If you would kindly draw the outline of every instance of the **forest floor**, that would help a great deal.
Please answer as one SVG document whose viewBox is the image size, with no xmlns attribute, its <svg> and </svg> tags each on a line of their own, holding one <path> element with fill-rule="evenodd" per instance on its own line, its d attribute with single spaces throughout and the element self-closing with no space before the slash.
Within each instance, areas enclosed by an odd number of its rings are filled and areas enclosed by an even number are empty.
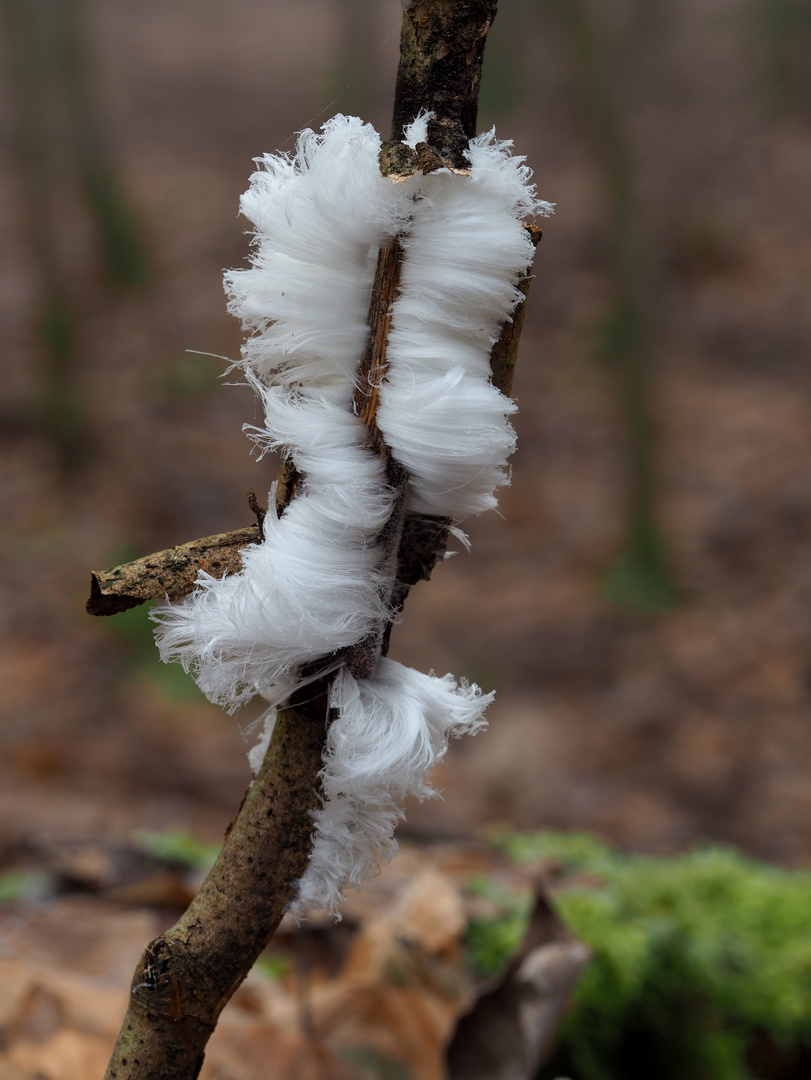
<svg viewBox="0 0 811 1080">
<path fill-rule="evenodd" d="M 811 128 L 806 114 L 770 115 L 757 94 L 757 70 L 743 31 L 744 1 L 723 4 L 726 23 L 693 0 L 681 6 L 625 94 L 638 177 L 639 220 L 647 240 L 652 395 L 658 424 L 657 495 L 677 602 L 656 615 L 608 603 L 602 582 L 623 535 L 627 470 L 615 375 L 596 342 L 612 288 L 599 171 L 578 122 L 567 65 L 537 26 L 523 40 L 508 20 L 492 61 L 514 54 L 521 99 L 555 104 L 536 115 L 527 103 L 506 116 L 485 93 L 483 112 L 535 165 L 540 194 L 558 204 L 541 244 L 515 387 L 519 449 L 500 511 L 470 524 L 472 553 L 459 552 L 416 589 L 393 636 L 392 655 L 423 670 L 451 671 L 497 691 L 487 733 L 453 746 L 435 778 L 444 798 L 408 808 L 403 855 L 351 907 L 339 936 L 380 921 L 403 899 L 397 888 L 426 874 L 434 897 L 462 888 L 467 874 L 514 874 L 484 842 L 487 827 L 592 831 L 623 850 L 664 854 L 719 842 L 786 866 L 809 866 L 811 855 L 811 248 Z M 7 329 L 2 352 L 2 575 L 0 612 L 0 884 L 11 882 L 0 935 L 0 1022 L 18 1035 L 0 1046 L 0 1075 L 19 1080 L 100 1077 L 135 958 L 187 896 L 189 879 L 141 857 L 143 834 L 178 832 L 217 844 L 244 791 L 255 706 L 231 719 L 203 700 L 186 676 L 158 664 L 145 611 L 102 621 L 84 615 L 89 570 L 251 522 L 243 492 L 268 490 L 275 463 L 252 459 L 240 427 L 256 418 L 252 395 L 217 378 L 241 342 L 221 296 L 221 268 L 242 263 L 248 246 L 234 211 L 254 154 L 280 146 L 328 100 L 343 35 L 336 5 L 310 0 L 306 22 L 281 6 L 246 0 L 226 17 L 226 4 L 143 1 L 90 7 L 101 97 L 125 183 L 137 207 L 152 271 L 148 284 L 127 294 L 106 286 L 59 114 L 54 115 L 52 203 L 41 208 L 54 232 L 77 331 L 68 377 L 80 409 L 81 436 L 65 457 L 37 418 L 50 375 L 34 341 L 38 279 L 12 154 L 0 166 L 0 316 Z M 385 127 L 396 48 L 396 12 L 381 19 L 365 84 L 369 117 Z M 274 983 L 255 975 L 234 1015 L 236 1029 L 273 1010 Z M 227 1031 L 212 1080 L 264 1075 L 234 1064 Z M 355 107 L 348 90 L 326 113 Z M 257 1021 L 253 1036 L 258 1063 L 266 1052 Z M 292 1047 L 290 1076 L 308 1073 Z M 9 102 L 0 115 L 8 143 Z"/>
</svg>

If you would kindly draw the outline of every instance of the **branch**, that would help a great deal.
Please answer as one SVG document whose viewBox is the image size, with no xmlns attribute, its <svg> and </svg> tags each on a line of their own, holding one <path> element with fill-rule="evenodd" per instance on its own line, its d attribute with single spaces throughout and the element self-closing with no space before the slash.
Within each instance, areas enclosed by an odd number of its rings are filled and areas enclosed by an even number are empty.
<svg viewBox="0 0 811 1080">
<path fill-rule="evenodd" d="M 107 1080 L 195 1080 L 202 1065 L 205 1046 L 221 1011 L 271 938 L 307 866 L 312 845 L 312 813 L 318 806 L 318 777 L 329 716 L 328 701 L 331 676 L 316 673 L 345 664 L 358 676 L 368 673 L 387 646 L 390 624 L 343 653 L 312 664 L 312 680 L 281 709 L 263 765 L 226 837 L 221 853 L 193 903 L 176 925 L 149 944 L 135 971 L 129 1008 L 107 1072 Z M 415 152 L 391 143 L 381 156 L 382 172 L 414 170 L 429 159 L 461 160 L 449 133 L 460 132 L 465 141 L 475 133 L 476 106 L 484 38 L 495 11 L 495 2 L 456 0 L 417 0 L 404 15 L 395 122 L 395 134 L 424 106 L 436 112 L 428 137 L 438 142 Z M 385 371 L 388 324 L 399 277 L 399 243 L 395 240 L 381 251 L 370 308 L 370 342 L 361 371 L 354 408 L 369 430 L 369 448 L 386 458 L 389 484 L 401 494 L 381 538 L 395 582 L 390 601 L 397 611 L 413 583 L 428 577 L 445 550 L 448 520 L 404 513 L 407 473 L 392 460 L 376 426 L 377 388 Z M 494 350 L 494 382 L 507 390 L 517 352 L 521 310 Z M 291 462 L 283 462 L 277 482 L 276 513 L 281 516 L 297 492 L 301 480 Z M 195 548 L 209 550 L 209 541 L 224 540 L 229 551 L 239 543 L 232 532 L 149 557 L 164 571 L 174 552 Z M 137 604 L 134 588 L 129 584 L 123 594 Z M 217 577 L 213 558 L 206 571 Z M 189 554 L 185 574 L 195 558 Z"/>
<path fill-rule="evenodd" d="M 200 570 L 218 579 L 228 573 L 238 573 L 242 567 L 241 552 L 248 544 L 260 542 L 262 537 L 260 525 L 245 528 L 192 541 L 104 571 L 91 572 L 91 591 L 85 610 L 94 616 L 106 616 L 123 612 L 152 599 L 179 599 L 193 592 Z"/>
<path fill-rule="evenodd" d="M 230 830 L 220 856 L 187 911 L 175 925 L 147 946 L 134 972 L 128 1011 L 106 1075 L 109 1080 L 195 1080 L 202 1065 L 205 1047 L 222 1010 L 272 936 L 291 895 L 293 882 L 303 875 L 309 856 L 313 791 L 321 760 L 327 692 L 323 682 L 279 712 L 271 746 Z"/>
<path fill-rule="evenodd" d="M 463 169 L 467 164 L 464 154 L 470 139 L 477 133 L 478 101 L 486 36 L 496 13 L 497 0 L 419 0 L 411 5 L 405 4 L 401 42 L 401 60 L 396 84 L 393 114 L 392 141 L 400 140 L 404 126 L 412 121 L 420 112 L 427 111 L 433 114 L 428 126 L 428 143 L 431 149 L 453 167 Z"/>
<path fill-rule="evenodd" d="M 110 569 L 91 572 L 91 591 L 85 610 L 96 617 L 114 615 L 153 599 L 180 599 L 193 591 L 200 570 L 216 578 L 242 570 L 241 552 L 248 544 L 262 541 L 261 524 L 265 512 L 257 505 L 255 492 L 248 492 L 249 505 L 260 522 L 256 525 L 191 541 Z M 379 385 L 385 371 L 385 347 L 390 319 L 390 304 L 396 292 L 399 253 L 394 261 L 390 254 L 375 279 L 376 292 L 370 306 L 370 327 L 372 323 L 372 309 L 377 308 L 379 320 L 375 336 L 370 335 L 370 343 L 359 377 L 355 403 L 356 412 L 373 432 L 377 432 L 375 421 Z M 434 564 L 444 555 L 448 522 L 444 519 L 409 514 L 405 523 L 397 574 L 399 582 L 412 585 L 421 580 L 428 580 Z M 506 396 L 510 394 L 526 303 L 516 309 L 511 322 L 506 324 L 491 354 L 492 381 Z M 276 513 L 279 517 L 297 492 L 300 479 L 291 461 L 284 460 L 277 475 Z M 532 275 L 526 275 L 517 286 L 526 299 Z M 543 235 L 538 227 L 526 226 L 536 246 Z M 378 433 L 371 436 L 372 442 L 380 438 Z"/>
</svg>

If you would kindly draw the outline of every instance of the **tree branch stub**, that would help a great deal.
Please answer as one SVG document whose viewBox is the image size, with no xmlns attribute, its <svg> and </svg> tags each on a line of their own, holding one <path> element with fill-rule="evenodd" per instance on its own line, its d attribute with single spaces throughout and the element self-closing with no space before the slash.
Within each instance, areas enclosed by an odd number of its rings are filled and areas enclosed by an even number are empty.
<svg viewBox="0 0 811 1080">
<path fill-rule="evenodd" d="M 242 565 L 241 552 L 248 544 L 260 542 L 262 535 L 260 526 L 253 526 L 188 542 L 174 547 L 104 571 L 96 571 L 91 574 L 91 592 L 85 608 L 89 614 L 99 616 L 113 615 L 130 609 L 152 599 L 163 598 L 177 600 L 191 593 L 194 589 L 199 572 L 203 571 L 216 578 L 239 571 Z"/>
</svg>

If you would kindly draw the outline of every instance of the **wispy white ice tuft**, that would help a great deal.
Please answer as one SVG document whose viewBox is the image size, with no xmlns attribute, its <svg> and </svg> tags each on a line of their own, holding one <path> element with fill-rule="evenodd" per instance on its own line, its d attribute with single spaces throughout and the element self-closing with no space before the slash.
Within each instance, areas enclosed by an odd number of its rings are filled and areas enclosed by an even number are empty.
<svg viewBox="0 0 811 1080">
<path fill-rule="evenodd" d="M 497 505 L 494 490 L 508 482 L 507 461 L 516 444 L 509 418 L 516 406 L 490 383 L 489 355 L 504 322 L 523 298 L 515 286 L 533 259 L 533 245 L 521 220 L 528 215 L 551 209 L 537 201 L 523 158 L 510 156 L 510 143 L 497 141 L 492 131 L 470 142 L 470 176 L 443 170 L 413 180 L 416 201 L 407 235 L 400 293 L 394 307 L 388 350 L 389 370 L 381 391 L 378 423 L 394 455 L 411 475 L 409 506 L 412 511 L 450 517 L 456 523 Z"/>
<path fill-rule="evenodd" d="M 301 492 L 279 520 L 271 510 L 264 520 L 264 543 L 244 549 L 242 572 L 219 580 L 200 574 L 197 591 L 181 602 L 163 604 L 156 612 L 162 659 L 179 661 L 211 700 L 234 710 L 259 693 L 274 701 L 291 688 L 289 676 L 305 663 L 322 658 L 367 636 L 386 614 L 380 575 L 383 555 L 377 536 L 391 513 L 392 496 L 385 482 L 383 461 L 363 447 L 367 432 L 349 408 L 357 369 L 366 342 L 369 298 L 380 243 L 399 223 L 392 185 L 378 173 L 379 135 L 356 118 L 335 117 L 319 135 L 307 130 L 300 135 L 296 157 L 265 155 L 240 205 L 256 229 L 252 268 L 228 272 L 224 279 L 230 308 L 251 335 L 244 346 L 242 366 L 264 403 L 265 424 L 252 435 L 263 448 L 283 448 L 304 478 Z"/>
<path fill-rule="evenodd" d="M 307 870 L 300 882 L 290 910 L 298 917 L 315 907 L 324 907 L 334 912 L 344 897 L 340 894 L 346 882 L 359 886 L 381 861 L 389 859 L 395 850 L 394 827 L 403 815 L 401 803 L 408 794 L 422 799 L 436 795 L 427 774 L 445 755 L 449 737 L 476 733 L 483 725 L 482 713 L 494 695 L 483 695 L 478 687 L 456 682 L 450 674 L 440 678 L 415 671 L 382 657 L 372 678 L 358 681 L 344 668 L 338 674 L 332 687 L 331 704 L 339 712 L 329 729 L 321 779 L 323 806 L 315 815 L 316 830 L 314 850 Z"/>
<path fill-rule="evenodd" d="M 521 220 L 552 208 L 536 199 L 527 166 L 490 132 L 470 141 L 468 174 L 443 170 L 393 183 L 379 173 L 380 137 L 359 119 L 337 116 L 319 133 L 302 131 L 295 156 L 265 155 L 240 205 L 256 231 L 250 268 L 225 274 L 229 307 L 249 333 L 240 365 L 264 404 L 264 424 L 247 430 L 261 449 L 280 449 L 291 457 L 302 480 L 297 494 L 281 517 L 267 513 L 263 543 L 244 549 L 242 572 L 217 580 L 202 573 L 192 596 L 157 608 L 158 638 L 162 658 L 181 662 L 209 698 L 233 710 L 258 693 L 274 704 L 303 683 L 302 666 L 321 660 L 324 671 L 337 669 L 330 703 L 337 716 L 329 728 L 312 858 L 292 905 L 298 918 L 319 904 L 335 910 L 346 882 L 357 885 L 394 850 L 393 831 L 405 794 L 432 795 L 427 773 L 445 752 L 449 735 L 477 731 L 490 696 L 450 677 L 425 676 L 382 658 L 372 679 L 357 681 L 335 655 L 370 634 L 386 619 L 391 569 L 379 536 L 394 507 L 383 463 L 366 445 L 367 432 L 352 410 L 354 386 L 368 336 L 367 317 L 378 251 L 387 238 L 399 234 L 404 252 L 400 290 L 392 310 L 387 369 L 376 419 L 393 456 L 409 472 L 408 510 L 460 521 L 496 505 L 495 489 L 508 482 L 507 463 L 516 441 L 509 419 L 516 406 L 490 383 L 490 349 L 521 298 L 515 285 L 532 261 L 533 247 Z M 410 124 L 405 135 L 411 146 L 427 137 L 427 113 Z M 273 712 L 266 719 L 261 746 L 268 745 Z M 261 763 L 259 749 L 250 756 L 255 770 Z"/>
</svg>

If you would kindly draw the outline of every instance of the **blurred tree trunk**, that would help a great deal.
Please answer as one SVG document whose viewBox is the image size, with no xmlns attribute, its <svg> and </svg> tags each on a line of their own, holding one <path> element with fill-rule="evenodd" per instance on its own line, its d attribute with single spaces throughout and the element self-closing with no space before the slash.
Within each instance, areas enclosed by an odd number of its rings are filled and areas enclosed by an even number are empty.
<svg viewBox="0 0 811 1080">
<path fill-rule="evenodd" d="M 113 282 L 121 286 L 137 286 L 147 279 L 147 263 L 142 241 L 138 235 L 132 207 L 118 177 L 98 113 L 97 96 L 94 90 L 84 0 L 56 0 L 54 9 L 57 57 L 81 179 L 88 208 L 94 219 L 109 275 Z"/>
<path fill-rule="evenodd" d="M 646 292 L 650 269 L 646 260 L 634 181 L 630 139 L 618 99 L 616 71 L 612 69 L 611 49 L 589 0 L 545 0 L 566 44 L 573 71 L 580 110 L 589 145 L 602 178 L 606 202 L 606 232 L 614 296 L 603 325 L 599 346 L 601 353 L 613 362 L 627 448 L 628 507 L 622 545 L 605 578 L 606 596 L 615 603 L 641 610 L 661 610 L 674 602 L 677 593 L 669 571 L 665 539 L 657 518 L 657 445 L 653 403 L 651 330 Z M 638 3 L 631 13 L 638 34 L 648 27 L 658 5 L 650 0 L 643 6 Z"/>
<path fill-rule="evenodd" d="M 81 0 L 0 0 L 0 17 L 5 31 L 8 93 L 24 217 L 38 283 L 37 331 L 44 362 L 39 421 L 61 467 L 68 472 L 81 466 L 86 453 L 88 420 L 75 380 L 77 318 L 69 284 L 72 272 L 60 247 L 61 229 L 54 205 L 58 190 L 69 183 L 70 171 L 62 156 L 73 152 L 88 209 L 95 221 L 109 277 L 117 284 L 128 287 L 145 281 L 148 266 L 127 199 L 117 177 L 98 117 L 88 61 L 87 28 L 82 15 Z"/>
<path fill-rule="evenodd" d="M 48 49 L 48 12 L 40 0 L 0 0 L 0 12 L 5 30 L 8 95 L 12 110 L 13 135 L 28 243 L 32 254 L 39 292 L 36 319 L 38 340 L 44 359 L 39 421 L 63 468 L 74 468 L 80 458 L 85 419 L 82 405 L 74 384 L 75 319 L 58 253 L 58 229 L 53 210 L 54 164 L 50 155 L 53 81 Z"/>
<path fill-rule="evenodd" d="M 751 0 L 752 34 L 755 48 L 760 55 L 766 92 L 772 106 L 777 114 L 795 109 L 808 116 L 811 99 L 811 3 L 807 0 Z"/>
</svg>

